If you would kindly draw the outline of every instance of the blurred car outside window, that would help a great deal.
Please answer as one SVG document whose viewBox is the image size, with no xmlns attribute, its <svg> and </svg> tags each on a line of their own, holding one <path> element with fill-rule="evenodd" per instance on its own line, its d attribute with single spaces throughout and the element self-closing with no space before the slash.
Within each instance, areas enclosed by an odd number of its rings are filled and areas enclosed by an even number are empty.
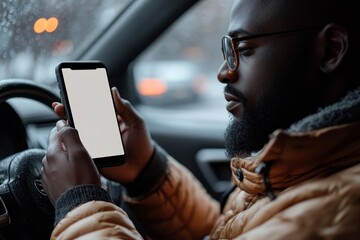
<svg viewBox="0 0 360 240">
<path fill-rule="evenodd" d="M 66 0 L 62 1 L 54 0 L 5 0 L 0 3 L 0 79 L 15 78 L 20 78 L 31 79 L 51 85 L 55 83 L 54 69 L 58 62 L 72 59 L 86 47 L 90 44 L 92 40 L 120 14 L 133 0 Z"/>
<path fill-rule="evenodd" d="M 164 34 L 143 53 L 134 63 L 133 72 L 135 86 L 142 104 L 142 111 L 161 112 L 165 114 L 174 114 L 178 117 L 187 120 L 227 120 L 227 114 L 225 110 L 225 101 L 223 95 L 223 85 L 217 81 L 217 71 L 223 60 L 220 43 L 222 36 L 226 34 L 232 4 L 234 0 L 202 0 L 186 13 Z M 211 111 L 212 118 L 208 118 Z"/>
</svg>

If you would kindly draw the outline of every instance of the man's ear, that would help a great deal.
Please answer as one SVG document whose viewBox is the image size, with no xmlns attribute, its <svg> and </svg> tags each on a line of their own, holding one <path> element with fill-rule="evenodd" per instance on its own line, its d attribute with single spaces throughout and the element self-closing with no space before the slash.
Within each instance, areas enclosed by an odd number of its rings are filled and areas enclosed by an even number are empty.
<svg viewBox="0 0 360 240">
<path fill-rule="evenodd" d="M 320 62 L 319 68 L 325 73 L 329 73 L 334 71 L 340 66 L 344 59 L 348 50 L 349 41 L 348 34 L 347 30 L 341 26 L 337 24 L 329 24 L 324 27 L 320 33 L 318 41 L 318 47 L 322 50 L 319 51 L 320 55 Z"/>
</svg>

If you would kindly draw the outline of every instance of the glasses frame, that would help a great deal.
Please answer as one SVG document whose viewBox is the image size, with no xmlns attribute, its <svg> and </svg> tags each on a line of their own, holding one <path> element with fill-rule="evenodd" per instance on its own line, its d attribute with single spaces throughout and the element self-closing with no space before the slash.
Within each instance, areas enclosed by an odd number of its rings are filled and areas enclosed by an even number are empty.
<svg viewBox="0 0 360 240">
<path fill-rule="evenodd" d="M 239 67 L 239 54 L 237 53 L 238 47 L 239 42 L 243 41 L 248 40 L 256 39 L 271 36 L 298 32 L 311 31 L 316 31 L 320 29 L 320 27 L 314 27 L 310 28 L 305 28 L 295 29 L 284 31 L 273 32 L 269 33 L 265 33 L 250 35 L 242 37 L 235 37 L 233 38 L 227 35 L 225 35 L 222 39 L 222 51 L 224 59 L 226 62 L 229 70 L 234 71 L 236 71 Z M 226 42 L 226 40 L 230 40 L 231 44 L 232 53 L 235 60 L 235 64 L 234 67 L 231 67 L 231 62 L 230 64 L 228 58 L 224 50 Z"/>
</svg>

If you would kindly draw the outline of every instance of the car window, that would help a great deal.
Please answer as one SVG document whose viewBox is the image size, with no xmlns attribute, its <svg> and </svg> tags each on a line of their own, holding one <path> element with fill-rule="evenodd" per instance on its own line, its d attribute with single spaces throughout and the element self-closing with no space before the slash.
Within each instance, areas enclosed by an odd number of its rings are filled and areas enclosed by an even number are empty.
<svg viewBox="0 0 360 240">
<path fill-rule="evenodd" d="M 22 78 L 31 79 L 48 84 L 53 84 L 55 80 L 54 68 L 57 63 L 64 60 L 76 59 L 76 56 L 98 36 L 111 21 L 120 14 L 122 10 L 132 2 L 132 0 L 66 0 L 62 1 L 54 0 L 6 0 L 1 2 L 0 9 L 0 79 L 13 78 Z"/>
<path fill-rule="evenodd" d="M 223 94 L 223 86 L 217 80 L 217 71 L 223 60 L 220 43 L 222 36 L 226 34 L 231 7 L 233 0 L 205 0 L 200 2 L 183 16 L 164 34 L 154 43 L 135 61 L 133 69 L 134 83 L 142 104 L 140 107 L 143 112 L 149 111 L 153 114 L 154 112 L 175 115 L 179 118 L 187 120 L 204 120 L 208 121 L 222 119 L 227 119 Z"/>
</svg>

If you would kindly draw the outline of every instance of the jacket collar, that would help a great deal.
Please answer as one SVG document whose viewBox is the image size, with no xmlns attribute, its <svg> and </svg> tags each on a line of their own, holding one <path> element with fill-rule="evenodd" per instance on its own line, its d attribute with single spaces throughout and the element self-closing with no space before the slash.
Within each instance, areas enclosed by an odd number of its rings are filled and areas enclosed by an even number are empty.
<svg viewBox="0 0 360 240">
<path fill-rule="evenodd" d="M 360 162 L 360 123 L 348 124 L 302 133 L 294 133 L 281 130 L 278 130 L 273 133 L 269 142 L 262 151 L 254 156 L 246 158 L 233 158 L 231 161 L 231 168 L 236 184 L 242 189 L 249 193 L 254 194 L 264 193 L 263 176 L 255 171 L 263 163 L 271 163 L 271 168 L 269 174 L 269 179 L 273 190 L 282 190 L 293 185 L 307 180 L 313 178 L 326 176 L 356 164 Z M 242 182 L 236 178 L 238 169 L 242 170 L 243 176 Z"/>
<path fill-rule="evenodd" d="M 264 175 L 257 173 L 260 165 L 271 166 L 268 173 L 268 180 L 273 190 L 281 190 L 293 185 L 307 180 L 311 178 L 326 176 L 356 164 L 360 162 L 360 87 L 350 93 L 337 103 L 320 110 L 315 114 L 311 115 L 296 123 L 286 130 L 277 130 L 271 135 L 270 140 L 261 151 L 250 157 L 244 158 L 232 158 L 231 163 L 232 173 L 237 186 L 249 193 L 254 194 L 264 193 L 265 189 L 264 184 Z M 243 177 L 239 178 L 237 176 L 240 170 Z"/>
</svg>

